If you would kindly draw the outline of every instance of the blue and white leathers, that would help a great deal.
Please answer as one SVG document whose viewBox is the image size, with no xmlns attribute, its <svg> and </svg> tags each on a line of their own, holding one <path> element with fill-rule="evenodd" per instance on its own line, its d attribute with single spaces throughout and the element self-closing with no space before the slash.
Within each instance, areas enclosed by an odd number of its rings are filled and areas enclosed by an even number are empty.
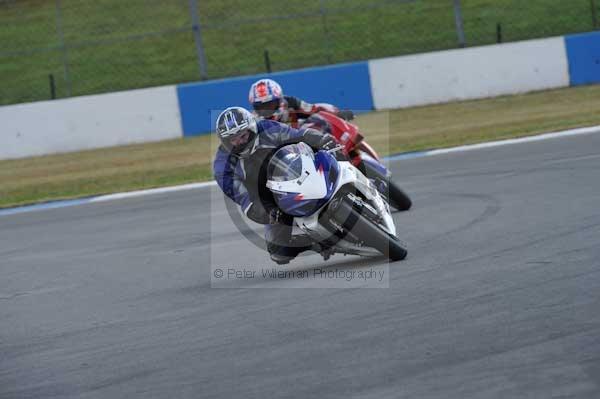
<svg viewBox="0 0 600 399">
<path fill-rule="evenodd" d="M 380 226 L 389 234 L 395 236 L 396 230 L 387 202 L 383 199 L 371 181 L 358 169 L 349 162 L 336 160 L 332 154 L 323 150 L 315 152 L 304 142 L 283 147 L 274 154 L 269 166 L 269 172 L 270 178 L 267 183 L 267 187 L 272 191 L 279 207 L 285 212 L 294 216 L 294 224 L 318 243 L 332 235 L 326 228 L 319 223 L 319 214 L 342 187 L 350 184 L 368 200 L 367 206 L 381 218 Z M 362 246 L 346 240 L 340 240 L 335 245 L 335 252 L 354 254 L 365 256 L 379 256 L 380 252 L 373 248 Z"/>
</svg>

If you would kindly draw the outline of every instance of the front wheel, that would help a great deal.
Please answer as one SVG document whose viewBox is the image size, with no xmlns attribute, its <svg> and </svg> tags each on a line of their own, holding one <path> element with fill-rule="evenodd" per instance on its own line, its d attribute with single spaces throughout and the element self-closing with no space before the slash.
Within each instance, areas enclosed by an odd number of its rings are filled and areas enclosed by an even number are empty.
<svg viewBox="0 0 600 399">
<path fill-rule="evenodd" d="M 389 234 L 374 222 L 363 215 L 360 211 L 356 209 L 356 204 L 348 197 L 344 197 L 337 205 L 332 215 L 333 218 L 338 225 L 342 226 L 344 230 L 350 233 L 364 243 L 364 245 L 374 248 L 393 261 L 403 260 L 407 256 L 407 252 L 400 240 L 396 237 Z"/>
</svg>

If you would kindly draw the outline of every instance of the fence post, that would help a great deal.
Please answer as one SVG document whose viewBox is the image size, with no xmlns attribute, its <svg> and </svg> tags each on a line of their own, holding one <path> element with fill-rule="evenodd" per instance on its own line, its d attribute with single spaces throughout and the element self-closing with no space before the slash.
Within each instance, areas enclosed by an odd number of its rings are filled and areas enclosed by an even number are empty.
<svg viewBox="0 0 600 399">
<path fill-rule="evenodd" d="M 72 85 L 70 75 L 68 60 L 68 49 L 65 42 L 63 28 L 62 19 L 61 0 L 55 0 L 55 12 L 57 33 L 59 37 L 60 44 L 62 56 L 62 60 L 64 73 L 64 78 L 66 83 L 67 89 L 67 95 L 69 98 L 72 94 Z"/>
<path fill-rule="evenodd" d="M 598 20 L 598 16 L 597 9 L 596 0 L 590 0 L 591 5 L 592 19 L 593 29 L 595 29 L 595 30 L 599 28 Z"/>
<path fill-rule="evenodd" d="M 502 43 L 503 41 L 502 27 L 501 23 L 497 23 L 496 29 L 497 43 Z"/>
<path fill-rule="evenodd" d="M 267 73 L 271 73 L 272 71 L 270 57 L 268 49 L 265 49 L 264 52 L 264 57 L 265 65 Z"/>
<path fill-rule="evenodd" d="M 198 10 L 198 4 L 197 0 L 189 0 L 189 5 L 191 17 L 192 24 L 192 28 L 194 39 L 198 60 L 200 75 L 201 79 L 204 80 L 208 79 L 207 69 L 207 65 L 204 47 L 203 45 L 202 34 Z"/>
<path fill-rule="evenodd" d="M 50 94 L 52 100 L 56 99 L 56 89 L 54 76 L 53 74 L 49 74 L 49 78 Z"/>
<path fill-rule="evenodd" d="M 458 37 L 459 47 L 465 47 L 466 43 L 463 25 L 463 20 L 460 0 L 454 0 L 454 9 L 456 28 Z"/>
<path fill-rule="evenodd" d="M 320 12 L 323 26 L 324 36 L 324 43 L 327 61 L 328 63 L 332 64 L 331 51 L 331 42 L 327 24 L 327 19 L 325 7 L 324 0 L 320 0 Z"/>
</svg>

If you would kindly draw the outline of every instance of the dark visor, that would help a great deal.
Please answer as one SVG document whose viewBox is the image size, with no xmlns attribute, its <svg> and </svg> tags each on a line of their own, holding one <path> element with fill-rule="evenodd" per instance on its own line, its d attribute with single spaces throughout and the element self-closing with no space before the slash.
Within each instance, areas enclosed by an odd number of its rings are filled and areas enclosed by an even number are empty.
<svg viewBox="0 0 600 399">
<path fill-rule="evenodd" d="M 261 103 L 254 103 L 253 106 L 254 110 L 261 116 L 264 117 L 268 117 L 272 116 L 279 107 L 281 101 L 277 100 L 272 100 L 272 101 Z"/>
</svg>

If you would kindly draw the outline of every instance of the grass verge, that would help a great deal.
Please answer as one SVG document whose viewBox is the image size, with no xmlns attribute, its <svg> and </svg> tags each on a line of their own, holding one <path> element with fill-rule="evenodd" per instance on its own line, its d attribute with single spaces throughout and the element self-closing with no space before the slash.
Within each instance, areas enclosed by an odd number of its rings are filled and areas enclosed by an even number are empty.
<svg viewBox="0 0 600 399">
<path fill-rule="evenodd" d="M 595 125 L 600 125 L 600 85 L 564 89 L 498 98 L 370 113 L 359 116 L 356 121 L 370 143 L 382 154 L 437 148 L 531 135 L 570 128 Z M 211 180 L 211 164 L 215 143 L 214 136 L 201 136 L 194 138 L 173 140 L 157 143 L 143 144 L 15 160 L 0 161 L 0 208 L 47 201 Z"/>
</svg>

